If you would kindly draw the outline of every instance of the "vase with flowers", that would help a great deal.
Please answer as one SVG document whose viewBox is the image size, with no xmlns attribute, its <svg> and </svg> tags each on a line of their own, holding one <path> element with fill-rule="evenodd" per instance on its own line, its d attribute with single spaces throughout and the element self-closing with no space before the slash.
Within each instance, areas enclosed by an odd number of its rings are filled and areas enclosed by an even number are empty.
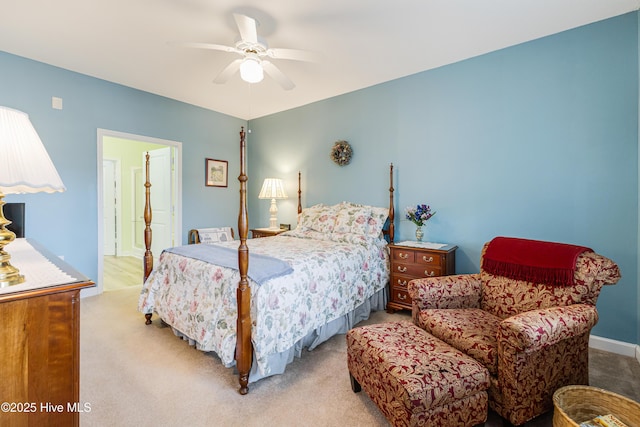
<svg viewBox="0 0 640 427">
<path fill-rule="evenodd" d="M 430 218 L 436 214 L 436 212 L 431 210 L 430 206 L 424 204 L 420 204 L 415 207 L 410 207 L 406 208 L 406 218 L 412 222 L 417 226 L 416 233 L 416 240 L 421 242 L 424 235 L 422 227 Z"/>
</svg>

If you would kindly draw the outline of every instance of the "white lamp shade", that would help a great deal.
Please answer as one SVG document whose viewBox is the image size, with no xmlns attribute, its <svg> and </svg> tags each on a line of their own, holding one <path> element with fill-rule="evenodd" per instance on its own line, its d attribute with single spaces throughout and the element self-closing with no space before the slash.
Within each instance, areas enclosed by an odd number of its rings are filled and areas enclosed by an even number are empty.
<svg viewBox="0 0 640 427">
<path fill-rule="evenodd" d="M 5 107 L 0 107 L 0 192 L 7 194 L 47 192 L 49 193 L 65 191 L 65 187 L 60 177 L 36 131 L 31 123 L 27 114 L 23 112 Z"/>
<path fill-rule="evenodd" d="M 244 59 L 240 66 L 240 75 L 243 80 L 249 83 L 257 83 L 263 80 L 264 76 L 263 69 L 259 59 L 249 56 Z"/>
<path fill-rule="evenodd" d="M 282 179 L 268 178 L 263 182 L 263 185 L 258 197 L 261 199 L 286 199 L 287 196 L 284 190 Z"/>
</svg>

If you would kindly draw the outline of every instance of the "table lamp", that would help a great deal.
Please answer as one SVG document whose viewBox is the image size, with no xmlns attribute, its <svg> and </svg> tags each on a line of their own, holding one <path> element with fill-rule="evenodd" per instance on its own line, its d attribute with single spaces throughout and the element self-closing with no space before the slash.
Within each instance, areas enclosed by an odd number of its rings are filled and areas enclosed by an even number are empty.
<svg viewBox="0 0 640 427">
<path fill-rule="evenodd" d="M 281 179 L 271 178 L 265 178 L 262 188 L 259 194 L 259 199 L 271 199 L 270 214 L 270 225 L 269 229 L 275 230 L 280 228 L 278 226 L 277 213 L 278 211 L 276 203 L 276 199 L 286 199 L 287 197 L 283 187 L 283 183 Z"/>
<path fill-rule="evenodd" d="M 26 113 L 6 107 L 0 106 L 0 275 L 0 288 L 18 284 L 24 282 L 24 276 L 19 274 L 19 270 L 10 264 L 10 255 L 3 249 L 15 239 L 15 234 L 4 227 L 11 223 L 4 216 L 3 210 L 5 194 L 33 193 L 42 192 L 52 193 L 65 191 L 65 187 L 46 150 Z"/>
</svg>

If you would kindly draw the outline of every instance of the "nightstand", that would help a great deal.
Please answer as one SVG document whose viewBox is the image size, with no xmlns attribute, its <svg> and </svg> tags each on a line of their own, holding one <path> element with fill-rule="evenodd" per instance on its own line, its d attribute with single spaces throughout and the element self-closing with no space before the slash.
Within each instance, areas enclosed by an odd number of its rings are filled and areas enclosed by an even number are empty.
<svg viewBox="0 0 640 427">
<path fill-rule="evenodd" d="M 386 311 L 391 312 L 404 309 L 411 310 L 412 302 L 408 294 L 407 284 L 412 279 L 450 275 L 455 273 L 455 252 L 458 246 L 447 244 L 440 244 L 407 241 L 389 245 L 391 266 L 390 279 L 389 300 Z"/>
<path fill-rule="evenodd" d="M 258 238 L 274 236 L 289 230 L 283 228 L 279 229 L 263 228 L 257 228 L 255 229 L 251 229 L 252 234 L 252 238 Z"/>
</svg>

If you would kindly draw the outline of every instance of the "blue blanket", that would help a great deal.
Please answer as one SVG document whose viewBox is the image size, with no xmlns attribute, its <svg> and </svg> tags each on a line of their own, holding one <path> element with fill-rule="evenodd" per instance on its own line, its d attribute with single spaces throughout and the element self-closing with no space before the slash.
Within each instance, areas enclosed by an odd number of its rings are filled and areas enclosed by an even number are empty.
<svg viewBox="0 0 640 427">
<path fill-rule="evenodd" d="M 237 270 L 239 270 L 238 263 L 238 250 L 217 245 L 205 244 L 194 244 L 165 249 L 165 251 L 187 257 L 200 260 L 208 263 Z M 291 273 L 293 270 L 289 264 L 279 259 L 264 255 L 249 253 L 248 277 L 259 285 L 271 279 Z"/>
</svg>

